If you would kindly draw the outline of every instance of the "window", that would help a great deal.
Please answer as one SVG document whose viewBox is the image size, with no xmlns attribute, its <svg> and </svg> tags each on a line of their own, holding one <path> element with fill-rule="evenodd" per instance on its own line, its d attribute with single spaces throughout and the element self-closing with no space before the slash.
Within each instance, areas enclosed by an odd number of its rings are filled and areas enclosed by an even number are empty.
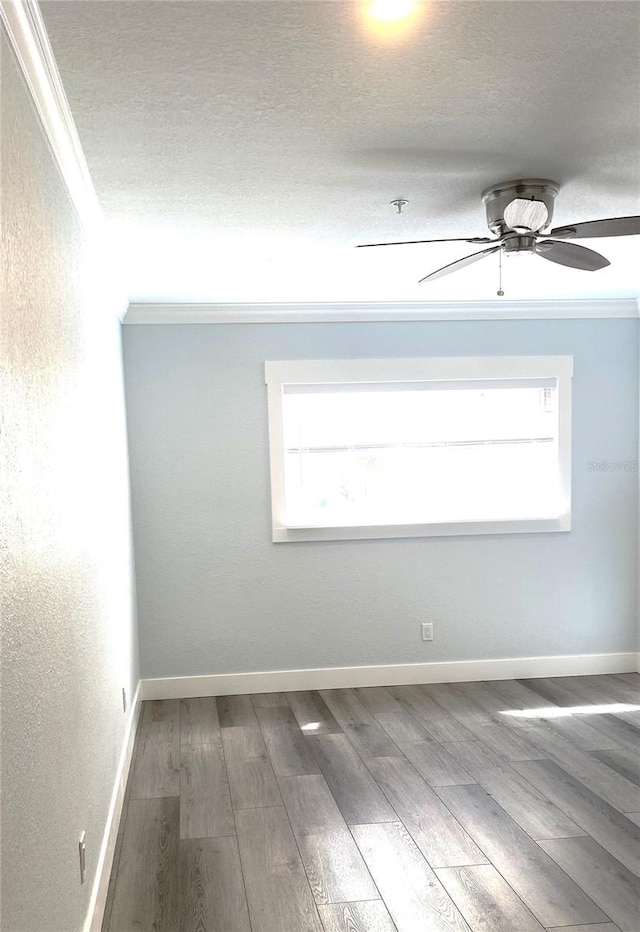
<svg viewBox="0 0 640 932">
<path fill-rule="evenodd" d="M 287 541 L 570 530 L 571 356 L 541 356 L 267 362 L 265 368 L 269 407 L 273 541 Z"/>
</svg>

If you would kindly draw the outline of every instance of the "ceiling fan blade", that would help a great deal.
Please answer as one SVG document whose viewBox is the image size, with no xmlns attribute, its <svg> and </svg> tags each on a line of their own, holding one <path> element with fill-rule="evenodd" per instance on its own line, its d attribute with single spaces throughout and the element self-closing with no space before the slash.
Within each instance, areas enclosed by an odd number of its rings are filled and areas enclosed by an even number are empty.
<svg viewBox="0 0 640 932">
<path fill-rule="evenodd" d="M 536 243 L 536 253 L 544 258 L 561 265 L 578 269 L 594 271 L 610 265 L 610 261 L 600 254 L 588 248 L 571 243 L 567 243 L 551 240 L 544 240 Z"/>
<path fill-rule="evenodd" d="M 489 248 L 462 258 L 451 263 L 431 273 L 419 280 L 419 283 L 426 281 L 435 279 L 451 273 L 475 262 L 488 255 L 497 251 L 501 248 L 501 244 Z"/>
<path fill-rule="evenodd" d="M 433 243 L 460 242 L 464 242 L 478 244 L 484 244 L 498 241 L 487 237 L 474 237 L 470 238 L 435 239 L 412 241 L 406 241 L 379 243 L 360 244 L 355 248 L 365 248 L 377 246 L 400 245 L 412 244 Z"/>
<path fill-rule="evenodd" d="M 640 216 L 630 216 L 628 217 L 612 218 L 561 226 L 551 230 L 549 236 L 564 238 L 578 238 L 605 237 L 640 234 Z"/>
</svg>

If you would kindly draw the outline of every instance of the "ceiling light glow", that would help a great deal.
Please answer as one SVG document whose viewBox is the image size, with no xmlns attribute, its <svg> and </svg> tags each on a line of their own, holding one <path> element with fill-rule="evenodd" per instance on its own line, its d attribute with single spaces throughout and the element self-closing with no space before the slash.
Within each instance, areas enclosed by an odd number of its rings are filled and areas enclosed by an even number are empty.
<svg viewBox="0 0 640 932">
<path fill-rule="evenodd" d="M 366 15 L 374 20 L 389 23 L 394 23 L 405 19 L 412 15 L 416 12 L 418 5 L 417 0 L 368 0 L 365 6 Z"/>
<path fill-rule="evenodd" d="M 417 22 L 416 14 L 424 5 L 423 0 L 363 0 L 357 5 L 362 21 L 362 25 L 365 31 L 376 43 L 393 44 L 407 40 L 415 33 Z"/>
</svg>

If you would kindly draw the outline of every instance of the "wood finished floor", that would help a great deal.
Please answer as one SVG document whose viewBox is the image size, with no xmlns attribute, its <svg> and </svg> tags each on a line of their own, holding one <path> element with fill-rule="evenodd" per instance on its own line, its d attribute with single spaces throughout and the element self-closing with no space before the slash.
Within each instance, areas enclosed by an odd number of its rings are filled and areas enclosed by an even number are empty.
<svg viewBox="0 0 640 932">
<path fill-rule="evenodd" d="M 144 702 L 109 889 L 103 932 L 427 932 L 640 932 L 640 712 L 624 708 L 640 702 L 640 674 L 338 690 Z M 569 714 L 572 707 L 588 707 L 583 713 Z"/>
</svg>

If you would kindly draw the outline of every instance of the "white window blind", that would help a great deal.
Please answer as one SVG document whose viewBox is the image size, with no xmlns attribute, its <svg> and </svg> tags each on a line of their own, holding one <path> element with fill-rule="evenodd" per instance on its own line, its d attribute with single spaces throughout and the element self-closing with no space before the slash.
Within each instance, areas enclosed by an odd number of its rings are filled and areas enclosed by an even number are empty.
<svg viewBox="0 0 640 932">
<path fill-rule="evenodd" d="M 559 521 L 568 515 L 566 463 L 566 410 L 561 417 L 561 377 L 543 373 L 539 377 L 386 379 L 363 381 L 279 381 L 275 467 L 274 523 L 291 530 L 392 527 L 432 529 L 471 532 L 463 524 L 482 532 L 485 524 Z M 275 463 L 272 436 L 272 474 Z"/>
</svg>

